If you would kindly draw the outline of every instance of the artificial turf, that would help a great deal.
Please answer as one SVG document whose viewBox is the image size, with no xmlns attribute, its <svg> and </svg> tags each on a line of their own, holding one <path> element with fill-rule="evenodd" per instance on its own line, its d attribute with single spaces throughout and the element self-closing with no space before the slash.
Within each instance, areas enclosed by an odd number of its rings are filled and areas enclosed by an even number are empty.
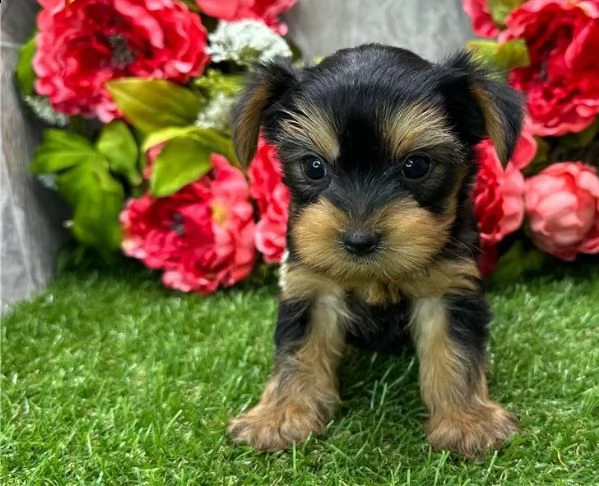
<svg viewBox="0 0 599 486">
<path fill-rule="evenodd" d="M 4 484 L 213 484 L 306 485 L 411 484 L 428 485 L 538 484 L 597 485 L 599 465 L 599 269 L 587 269 L 567 275 L 537 277 L 490 294 L 496 317 L 492 335 L 493 370 L 490 377 L 490 393 L 518 415 L 522 430 L 505 449 L 481 462 L 464 461 L 446 453 L 433 453 L 423 438 L 425 411 L 418 394 L 416 361 L 410 356 L 396 358 L 353 351 L 348 354 L 341 373 L 343 405 L 323 436 L 284 452 L 269 455 L 231 444 L 224 431 L 227 419 L 256 400 L 269 373 L 273 351 L 271 336 L 275 309 L 274 286 L 230 290 L 206 299 L 162 290 L 154 275 L 128 267 L 118 271 L 89 270 L 62 274 L 46 292 L 13 308 L 2 320 L 2 384 L 1 472 Z"/>
</svg>

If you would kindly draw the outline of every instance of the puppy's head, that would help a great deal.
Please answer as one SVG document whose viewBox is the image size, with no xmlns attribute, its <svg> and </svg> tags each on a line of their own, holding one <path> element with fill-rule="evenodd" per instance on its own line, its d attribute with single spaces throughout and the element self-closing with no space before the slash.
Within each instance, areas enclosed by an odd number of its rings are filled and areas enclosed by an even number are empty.
<svg viewBox="0 0 599 486">
<path fill-rule="evenodd" d="M 255 152 L 261 127 L 267 139 L 278 147 L 285 180 L 292 194 L 290 213 L 289 244 L 291 253 L 310 268 L 340 281 L 370 278 L 392 280 L 426 265 L 449 243 L 458 212 L 468 201 L 468 188 L 476 171 L 473 157 L 475 145 L 486 136 L 492 139 L 502 159 L 509 158 L 519 133 L 522 115 L 520 97 L 508 87 L 493 80 L 464 52 L 441 64 L 433 64 L 406 50 L 378 45 L 368 45 L 339 51 L 316 66 L 297 70 L 284 61 L 259 66 L 234 112 L 234 140 L 239 159 L 248 164 Z"/>
</svg>

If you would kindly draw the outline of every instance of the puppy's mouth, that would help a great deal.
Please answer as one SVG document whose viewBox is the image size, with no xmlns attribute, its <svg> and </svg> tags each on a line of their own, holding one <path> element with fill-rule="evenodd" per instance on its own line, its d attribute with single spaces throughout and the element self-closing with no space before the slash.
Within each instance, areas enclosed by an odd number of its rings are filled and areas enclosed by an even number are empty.
<svg viewBox="0 0 599 486">
<path fill-rule="evenodd" d="M 439 226 L 437 220 L 426 211 L 410 201 L 399 201 L 382 209 L 371 217 L 359 219 L 343 212 L 325 199 L 305 208 L 291 226 L 291 232 L 294 248 L 302 264 L 313 271 L 333 280 L 348 283 L 362 281 L 395 282 L 426 266 L 445 241 L 446 228 Z"/>
<path fill-rule="evenodd" d="M 317 272 L 340 282 L 352 282 L 364 280 L 392 280 L 397 276 L 398 264 L 392 262 L 389 253 L 389 249 L 384 235 L 378 232 L 348 231 L 340 234 L 336 241 L 331 244 L 326 251 L 323 246 L 323 253 L 313 254 L 311 258 L 304 254 L 303 263 Z"/>
</svg>

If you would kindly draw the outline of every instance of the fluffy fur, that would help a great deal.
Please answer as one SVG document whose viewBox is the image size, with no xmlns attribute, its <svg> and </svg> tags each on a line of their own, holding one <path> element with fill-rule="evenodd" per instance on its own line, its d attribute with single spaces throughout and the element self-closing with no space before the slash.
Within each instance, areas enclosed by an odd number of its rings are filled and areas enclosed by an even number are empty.
<svg viewBox="0 0 599 486">
<path fill-rule="evenodd" d="M 494 79 L 464 51 L 441 63 L 433 64 L 404 49 L 373 44 L 339 51 L 316 66 L 298 69 L 283 61 L 258 66 L 234 113 L 234 139 L 240 161 L 249 164 L 254 154 L 260 129 L 277 148 L 291 195 L 287 259 L 275 338 L 277 350 L 274 373 L 259 404 L 230 423 L 232 438 L 261 449 L 277 450 L 321 431 L 334 412 L 338 399 L 335 370 L 346 342 L 372 349 L 397 350 L 402 340 L 411 339 L 419 359 L 421 395 L 430 413 L 425 429 L 434 449 L 446 448 L 471 457 L 499 447 L 517 429 L 514 417 L 488 396 L 484 370 L 484 352 L 491 318 L 475 263 L 478 239 L 469 193 L 476 171 L 473 147 L 486 136 L 493 140 L 501 157 L 507 160 L 514 148 L 522 121 L 521 99 L 514 91 Z"/>
</svg>

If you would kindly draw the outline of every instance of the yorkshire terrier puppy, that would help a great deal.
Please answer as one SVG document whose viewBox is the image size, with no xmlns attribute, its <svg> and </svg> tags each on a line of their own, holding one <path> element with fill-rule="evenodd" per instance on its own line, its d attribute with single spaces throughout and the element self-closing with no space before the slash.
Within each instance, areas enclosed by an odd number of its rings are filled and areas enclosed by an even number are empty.
<svg viewBox="0 0 599 486">
<path fill-rule="evenodd" d="M 521 96 L 493 78 L 464 51 L 436 65 L 407 50 L 371 44 L 336 52 L 316 66 L 298 69 L 281 60 L 257 67 L 234 112 L 234 143 L 241 162 L 248 164 L 254 156 L 260 131 L 277 147 L 290 197 L 288 233 L 288 256 L 284 264 L 275 337 L 276 355 L 274 370 L 258 405 L 231 421 L 229 431 L 235 441 L 266 450 L 281 450 L 313 433 L 321 433 L 340 402 L 336 371 L 347 343 L 383 350 L 396 350 L 405 336 L 413 341 L 418 360 L 421 395 L 430 415 L 424 428 L 434 450 L 447 449 L 472 457 L 500 447 L 517 429 L 516 418 L 488 396 L 485 374 L 485 352 L 490 314 L 475 261 L 479 241 L 469 193 L 476 173 L 475 145 L 487 136 L 493 141 L 502 160 L 510 158 L 523 121 Z"/>
</svg>

